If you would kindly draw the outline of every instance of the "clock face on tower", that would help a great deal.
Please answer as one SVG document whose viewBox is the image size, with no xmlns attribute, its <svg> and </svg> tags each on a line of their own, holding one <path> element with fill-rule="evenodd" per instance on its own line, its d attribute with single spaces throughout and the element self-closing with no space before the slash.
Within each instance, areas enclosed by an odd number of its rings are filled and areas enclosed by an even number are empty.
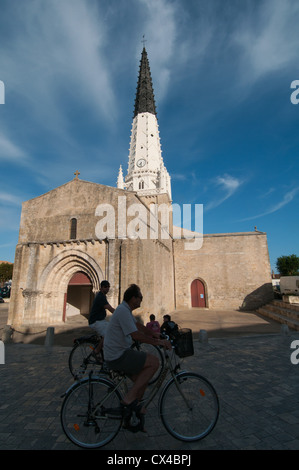
<svg viewBox="0 0 299 470">
<path fill-rule="evenodd" d="M 146 161 L 144 159 L 140 159 L 137 161 L 137 165 L 140 169 L 141 168 L 145 165 Z"/>
</svg>

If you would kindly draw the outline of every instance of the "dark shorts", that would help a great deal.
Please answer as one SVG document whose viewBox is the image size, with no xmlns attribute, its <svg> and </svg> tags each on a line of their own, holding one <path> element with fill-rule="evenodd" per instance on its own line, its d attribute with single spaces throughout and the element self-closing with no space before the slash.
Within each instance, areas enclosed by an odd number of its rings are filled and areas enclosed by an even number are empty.
<svg viewBox="0 0 299 470">
<path fill-rule="evenodd" d="M 109 368 L 113 370 L 123 371 L 128 376 L 132 375 L 136 375 L 143 369 L 146 359 L 146 353 L 142 351 L 137 351 L 132 349 L 128 349 L 123 353 L 121 357 L 115 360 L 111 361 L 106 361 Z"/>
</svg>

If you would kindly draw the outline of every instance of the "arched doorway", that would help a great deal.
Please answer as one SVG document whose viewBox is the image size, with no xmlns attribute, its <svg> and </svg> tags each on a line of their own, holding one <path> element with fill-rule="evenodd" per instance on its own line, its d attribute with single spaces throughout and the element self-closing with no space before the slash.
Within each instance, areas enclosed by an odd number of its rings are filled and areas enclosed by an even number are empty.
<svg viewBox="0 0 299 470">
<path fill-rule="evenodd" d="M 73 275 L 80 272 L 86 275 L 92 284 L 92 293 L 98 292 L 100 288 L 100 280 L 104 279 L 103 271 L 93 257 L 79 249 L 75 249 L 71 246 L 69 249 L 65 249 L 60 252 L 54 257 L 50 261 L 45 267 L 38 280 L 37 290 L 40 294 L 37 299 L 36 306 L 36 312 L 39 312 L 39 322 L 57 324 L 65 320 L 67 316 L 65 308 L 66 304 L 68 286 Z"/>
<path fill-rule="evenodd" d="M 80 271 L 73 274 L 68 284 L 67 291 L 65 295 L 65 300 L 63 317 L 63 321 L 66 321 L 68 317 L 81 314 L 82 315 L 88 315 L 90 310 L 91 303 L 94 296 L 92 290 L 92 283 L 88 275 Z"/>
<path fill-rule="evenodd" d="M 191 286 L 191 306 L 194 307 L 201 308 L 205 308 L 206 306 L 206 299 L 205 288 L 204 284 L 201 280 L 197 279 L 196 279 L 192 281 Z"/>
</svg>

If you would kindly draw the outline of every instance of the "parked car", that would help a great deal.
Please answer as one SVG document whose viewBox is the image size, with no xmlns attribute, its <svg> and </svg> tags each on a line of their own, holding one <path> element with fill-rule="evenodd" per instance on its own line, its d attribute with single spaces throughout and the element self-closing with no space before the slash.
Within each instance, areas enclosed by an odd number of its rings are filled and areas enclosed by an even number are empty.
<svg viewBox="0 0 299 470">
<path fill-rule="evenodd" d="M 6 286 L 2 288 L 0 288 L 0 296 L 3 298 L 9 298 L 10 296 L 10 286 Z"/>
</svg>

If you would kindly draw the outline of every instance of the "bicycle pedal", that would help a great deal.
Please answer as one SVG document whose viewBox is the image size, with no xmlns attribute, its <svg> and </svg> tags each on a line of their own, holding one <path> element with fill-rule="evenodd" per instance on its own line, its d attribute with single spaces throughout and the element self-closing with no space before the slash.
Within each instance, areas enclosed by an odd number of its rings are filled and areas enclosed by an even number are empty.
<svg viewBox="0 0 299 470">
<path fill-rule="evenodd" d="M 101 410 L 101 415 L 104 416 L 114 419 L 122 419 L 123 415 L 123 409 L 122 407 L 112 408 L 108 408 L 102 407 Z"/>
<path fill-rule="evenodd" d="M 123 423 L 123 427 L 124 429 L 129 431 L 133 433 L 142 432 L 146 433 L 146 431 L 144 428 L 144 418 L 142 419 L 140 419 L 139 423 L 138 423 L 135 425 L 130 424 L 125 422 Z"/>
<path fill-rule="evenodd" d="M 125 416 L 124 419 L 123 424 L 123 428 L 133 433 L 142 432 L 147 432 L 144 428 L 145 420 L 145 415 L 140 413 L 131 413 L 131 415 Z M 137 424 L 132 424 L 136 422 L 137 419 Z"/>
</svg>

